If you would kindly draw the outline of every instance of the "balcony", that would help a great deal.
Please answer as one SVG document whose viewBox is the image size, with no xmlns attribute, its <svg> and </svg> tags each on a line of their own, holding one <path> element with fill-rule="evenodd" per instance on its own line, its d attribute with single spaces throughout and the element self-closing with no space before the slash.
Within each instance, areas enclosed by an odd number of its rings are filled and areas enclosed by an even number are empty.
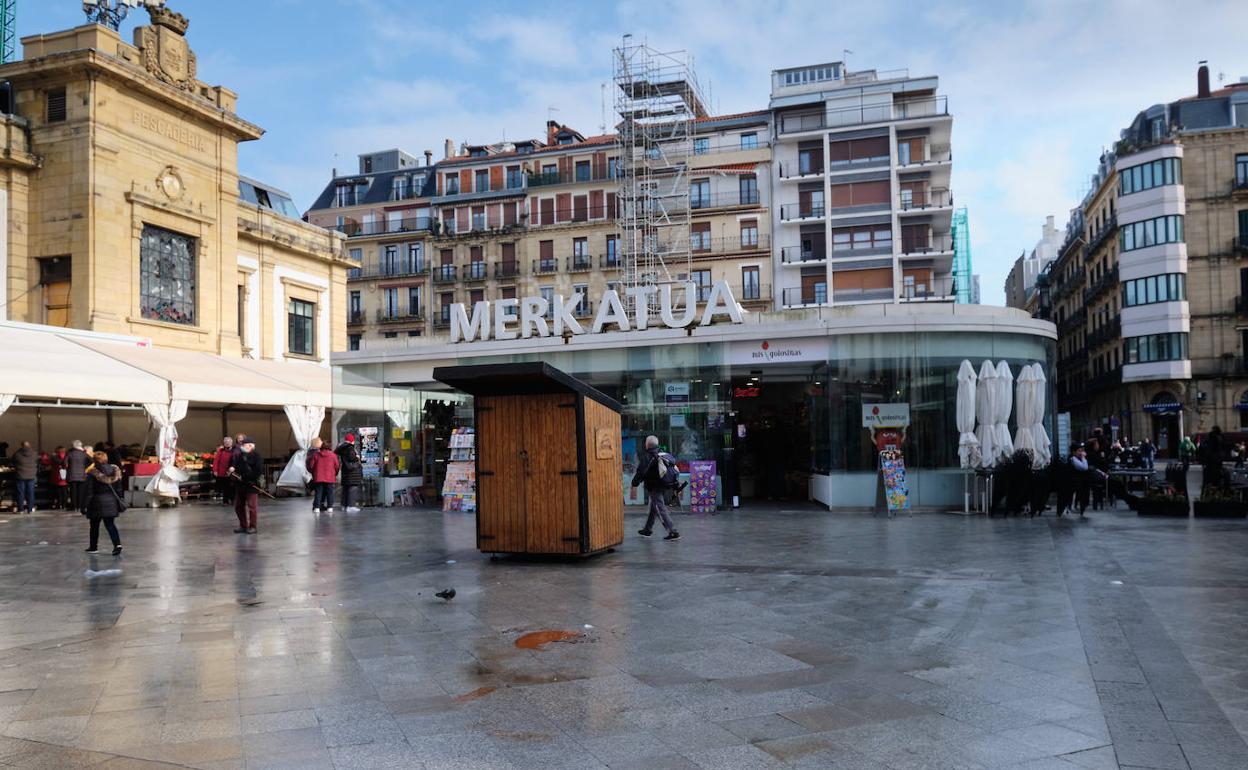
<svg viewBox="0 0 1248 770">
<path fill-rule="evenodd" d="M 710 195 L 690 196 L 690 209 L 699 210 L 745 206 L 755 206 L 759 204 L 760 198 L 758 190 L 746 190 L 742 191 L 734 191 Z"/>
<path fill-rule="evenodd" d="M 359 325 L 365 323 L 363 310 L 357 310 L 348 312 L 347 319 L 347 325 Z"/>
<path fill-rule="evenodd" d="M 781 205 L 781 221 L 799 221 L 811 219 L 820 219 L 824 217 L 826 212 L 823 203 L 813 204 L 792 203 Z"/>
<path fill-rule="evenodd" d="M 1086 306 L 1082 306 L 1057 323 L 1059 335 L 1061 335 L 1072 332 L 1085 322 L 1087 313 Z"/>
<path fill-rule="evenodd" d="M 1090 237 L 1088 242 L 1083 249 L 1083 256 L 1086 258 L 1093 253 L 1110 237 L 1117 231 L 1117 225 L 1116 214 L 1113 214 L 1097 232 Z"/>
<path fill-rule="evenodd" d="M 443 306 L 439 309 L 439 313 L 433 317 L 433 327 L 436 329 L 445 329 L 450 327 L 450 306 Z"/>
<path fill-rule="evenodd" d="M 733 295 L 739 302 L 746 303 L 769 303 L 772 298 L 772 287 L 767 284 L 746 284 L 739 286 L 732 286 L 731 288 Z"/>
<path fill-rule="evenodd" d="M 462 275 L 462 280 L 466 282 L 473 281 L 480 281 L 485 280 L 488 276 L 488 265 L 483 261 L 473 261 L 466 265 Z"/>
<path fill-rule="evenodd" d="M 587 272 L 592 269 L 593 261 L 591 256 L 587 254 L 578 254 L 567 258 L 565 263 L 567 272 Z"/>
<path fill-rule="evenodd" d="M 565 172 L 530 173 L 527 177 L 528 188 L 596 182 L 618 179 L 618 174 L 612 173 L 612 168 L 595 168 L 591 166 L 588 173 L 575 171 Z"/>
<path fill-rule="evenodd" d="M 1248 257 L 1248 233 L 1241 233 L 1232 240 L 1231 248 L 1232 253 L 1239 257 Z"/>
<path fill-rule="evenodd" d="M 399 323 L 406 322 L 420 321 L 424 320 L 423 309 L 419 307 L 413 310 L 411 309 L 404 310 L 396 308 L 390 310 L 384 309 L 378 309 L 376 316 L 377 322 L 381 324 Z"/>
<path fill-rule="evenodd" d="M 781 179 L 800 179 L 806 177 L 818 176 L 823 174 L 825 170 L 824 166 L 822 162 L 804 162 L 800 161 L 782 161 L 779 165 L 779 175 Z"/>
<path fill-rule="evenodd" d="M 381 278 L 399 278 L 425 275 L 428 267 L 423 259 L 418 261 L 401 264 L 372 264 L 350 269 L 348 276 L 348 281 Z"/>
<path fill-rule="evenodd" d="M 1093 348 L 1100 345 L 1108 343 L 1116 343 L 1120 342 L 1122 338 L 1121 321 L 1119 317 L 1114 318 L 1095 329 L 1087 336 L 1086 341 L 1087 348 Z"/>
<path fill-rule="evenodd" d="M 895 296 L 892 288 L 833 288 L 833 304 L 843 304 L 863 302 L 891 302 Z"/>
<path fill-rule="evenodd" d="M 822 249 L 807 249 L 801 246 L 790 246 L 781 248 L 781 257 L 782 263 L 787 264 L 821 263 L 826 260 L 826 252 Z"/>
<path fill-rule="evenodd" d="M 1241 178 L 1237 178 L 1232 181 L 1231 190 L 1232 196 L 1235 197 L 1248 196 L 1248 175 Z"/>
<path fill-rule="evenodd" d="M 899 200 L 899 208 L 903 211 L 921 211 L 926 209 L 951 207 L 953 203 L 951 191 L 947 189 L 915 190 L 908 195 L 903 193 Z"/>
<path fill-rule="evenodd" d="M 753 251 L 765 251 L 770 249 L 770 238 L 766 235 L 745 238 L 735 237 L 724 237 L 718 238 L 704 237 L 698 238 L 699 233 L 694 233 L 691 242 L 691 250 L 695 255 L 710 254 L 718 254 Z"/>
<path fill-rule="evenodd" d="M 784 308 L 792 308 L 815 307 L 826 304 L 826 290 L 822 285 L 814 288 L 792 287 L 783 289 L 781 303 Z"/>
<path fill-rule="evenodd" d="M 700 146 L 697 143 L 698 139 L 694 138 L 693 155 L 699 156 L 732 152 L 747 152 L 767 149 L 772 145 L 768 140 L 759 139 L 752 145 L 742 145 L 740 141 L 719 143 L 712 145 L 708 144 Z"/>
<path fill-rule="evenodd" d="M 418 199 L 422 197 L 422 190 L 409 185 L 401 188 L 392 188 L 389 197 L 389 201 L 397 201 Z"/>
<path fill-rule="evenodd" d="M 904 256 L 948 253 L 953 251 L 953 242 L 950 234 L 937 234 L 925 239 L 919 238 L 902 238 L 901 253 Z"/>
<path fill-rule="evenodd" d="M 1230 352 L 1219 357 L 1197 358 L 1191 359 L 1191 372 L 1194 377 L 1212 377 L 1241 376 L 1248 375 L 1248 359 Z"/>
<path fill-rule="evenodd" d="M 952 161 L 951 145 L 947 144 L 941 144 L 939 145 L 930 145 L 928 150 L 927 157 L 922 159 L 910 158 L 909 162 L 904 163 L 899 161 L 898 166 L 902 169 L 906 169 L 921 168 L 925 166 L 948 163 Z"/>
<path fill-rule="evenodd" d="M 899 300 L 903 302 L 952 302 L 955 298 L 955 285 L 953 277 L 932 279 L 925 282 L 917 282 L 910 284 L 903 283 Z"/>
<path fill-rule="evenodd" d="M 558 261 L 555 257 L 538 259 L 533 262 L 532 273 L 536 275 L 552 274 L 557 272 L 558 268 Z"/>
<path fill-rule="evenodd" d="M 580 319 L 591 318 L 593 315 L 593 303 L 587 299 L 583 299 L 573 310 L 573 317 Z"/>
<path fill-rule="evenodd" d="M 618 269 L 622 267 L 622 259 L 618 254 L 609 254 L 600 256 L 599 265 L 601 269 Z"/>
<path fill-rule="evenodd" d="M 1101 277 L 1094 281 L 1084 294 L 1085 302 L 1089 302 L 1097 298 L 1106 290 L 1118 286 L 1119 270 L 1117 264 L 1109 270 L 1104 272 Z"/>
<path fill-rule="evenodd" d="M 502 279 L 513 278 L 519 275 L 520 271 L 520 265 L 518 261 L 514 260 L 507 260 L 496 263 L 494 273 L 496 279 Z"/>
<path fill-rule="evenodd" d="M 870 105 L 832 110 L 821 110 L 780 115 L 779 134 L 787 134 L 846 127 L 857 125 L 943 116 L 949 115 L 946 96 L 938 96 L 929 98 L 896 102 L 890 104 Z"/>
<path fill-rule="evenodd" d="M 419 216 L 405 219 L 367 222 L 346 222 L 340 225 L 336 225 L 332 228 L 352 238 L 411 232 L 428 231 L 432 229 L 432 218 L 428 216 Z"/>
<path fill-rule="evenodd" d="M 1121 385 L 1122 379 L 1122 371 L 1121 366 L 1107 371 L 1093 377 L 1088 381 L 1088 390 L 1094 392 L 1108 390 L 1116 388 Z"/>
<path fill-rule="evenodd" d="M 457 271 L 457 266 L 453 265 L 440 265 L 432 268 L 432 277 L 433 283 L 438 284 L 452 283 L 456 281 Z"/>
</svg>

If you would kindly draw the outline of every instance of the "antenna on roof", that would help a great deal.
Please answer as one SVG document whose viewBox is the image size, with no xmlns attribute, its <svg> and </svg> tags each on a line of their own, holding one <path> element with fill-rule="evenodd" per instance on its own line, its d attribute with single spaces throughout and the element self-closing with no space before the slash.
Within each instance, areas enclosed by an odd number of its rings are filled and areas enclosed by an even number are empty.
<svg viewBox="0 0 1248 770">
<path fill-rule="evenodd" d="M 842 63 L 845 70 L 847 74 L 849 70 L 848 63 L 848 56 L 854 53 L 852 50 L 846 49 L 842 49 L 843 58 Z"/>
<path fill-rule="evenodd" d="M 560 110 L 556 107 L 552 105 L 548 107 L 548 121 L 554 120 L 554 114 Z"/>
<path fill-rule="evenodd" d="M 606 134 L 606 112 L 605 105 L 606 83 L 604 82 L 600 84 L 600 129 L 599 134 L 601 135 Z"/>
</svg>

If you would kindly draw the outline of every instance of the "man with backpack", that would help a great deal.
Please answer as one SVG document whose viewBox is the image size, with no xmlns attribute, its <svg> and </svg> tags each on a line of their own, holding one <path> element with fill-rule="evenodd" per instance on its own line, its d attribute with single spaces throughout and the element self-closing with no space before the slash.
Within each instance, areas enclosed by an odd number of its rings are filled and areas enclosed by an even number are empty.
<svg viewBox="0 0 1248 770">
<path fill-rule="evenodd" d="M 639 536 L 652 537 L 652 530 L 656 517 L 660 520 L 668 533 L 663 540 L 669 541 L 680 540 L 680 534 L 674 527 L 666 506 L 666 495 L 678 485 L 679 475 L 675 457 L 659 450 L 659 439 L 651 434 L 645 441 L 645 453 L 641 458 L 631 483 L 634 488 L 643 484 L 649 497 L 649 514 L 644 528 L 638 531 Z"/>
</svg>

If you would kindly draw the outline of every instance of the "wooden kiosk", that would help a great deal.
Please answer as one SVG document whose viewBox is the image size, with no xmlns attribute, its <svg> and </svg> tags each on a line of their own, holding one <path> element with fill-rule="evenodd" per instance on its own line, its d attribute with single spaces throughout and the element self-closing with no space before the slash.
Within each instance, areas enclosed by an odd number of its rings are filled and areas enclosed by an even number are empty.
<svg viewBox="0 0 1248 770">
<path fill-rule="evenodd" d="M 442 367 L 434 369 L 434 379 L 474 396 L 476 441 L 477 541 L 481 552 L 586 555 L 618 545 L 623 539 L 623 506 L 620 405 L 613 399 L 544 362 Z"/>
</svg>

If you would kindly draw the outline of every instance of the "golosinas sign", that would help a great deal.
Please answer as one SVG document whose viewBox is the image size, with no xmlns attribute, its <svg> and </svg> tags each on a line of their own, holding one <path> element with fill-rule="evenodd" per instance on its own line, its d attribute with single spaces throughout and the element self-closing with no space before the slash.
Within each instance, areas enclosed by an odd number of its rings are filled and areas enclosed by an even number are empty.
<svg viewBox="0 0 1248 770">
<path fill-rule="evenodd" d="M 475 302 L 470 313 L 463 302 L 450 305 L 450 339 L 452 343 L 491 339 L 502 340 L 536 337 L 594 334 L 609 330 L 627 331 L 648 329 L 656 299 L 660 324 L 668 328 L 684 328 L 694 324 L 705 326 L 721 316 L 732 323 L 742 323 L 742 311 L 725 280 L 712 283 L 700 315 L 695 300 L 698 287 L 692 283 L 683 283 L 681 305 L 674 302 L 672 285 L 634 287 L 625 289 L 623 299 L 616 290 L 604 290 L 590 328 L 586 329 L 575 316 L 575 310 L 585 296 L 577 292 L 566 298 L 556 294 L 551 302 L 541 296 Z"/>
</svg>

